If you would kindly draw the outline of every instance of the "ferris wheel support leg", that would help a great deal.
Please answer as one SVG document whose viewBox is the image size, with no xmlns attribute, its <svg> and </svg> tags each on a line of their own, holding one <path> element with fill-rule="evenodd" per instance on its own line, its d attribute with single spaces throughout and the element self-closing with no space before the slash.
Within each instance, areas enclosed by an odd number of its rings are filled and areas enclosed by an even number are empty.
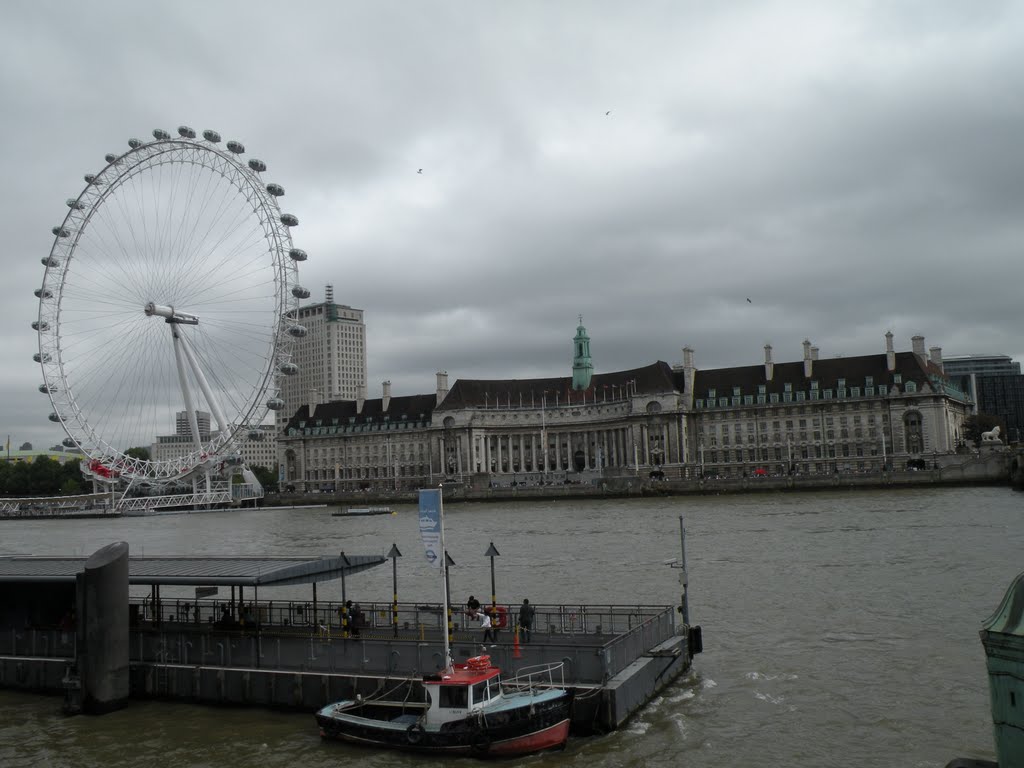
<svg viewBox="0 0 1024 768">
<path fill-rule="evenodd" d="M 180 336 L 176 324 L 171 324 L 176 366 L 188 418 L 192 433 L 193 442 L 197 451 L 201 451 L 202 447 L 198 425 L 198 421 L 185 371 L 182 353 L 183 341 Z"/>
<path fill-rule="evenodd" d="M 214 397 L 203 372 L 198 363 L 189 343 L 184 336 L 180 336 L 179 341 L 194 375 L 205 398 L 223 434 L 229 434 L 229 425 L 218 403 Z"/>
</svg>

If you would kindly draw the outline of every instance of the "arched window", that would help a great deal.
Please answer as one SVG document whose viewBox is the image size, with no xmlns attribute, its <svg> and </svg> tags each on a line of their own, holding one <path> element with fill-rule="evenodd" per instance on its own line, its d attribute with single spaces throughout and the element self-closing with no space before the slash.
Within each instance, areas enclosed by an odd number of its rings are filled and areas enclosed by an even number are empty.
<svg viewBox="0 0 1024 768">
<path fill-rule="evenodd" d="M 647 404 L 646 411 L 648 413 L 656 413 L 661 412 L 662 408 L 661 404 L 656 401 L 652 401 Z"/>
<path fill-rule="evenodd" d="M 908 411 L 903 418 L 903 422 L 906 439 L 907 452 L 913 454 L 920 453 L 923 449 L 922 421 L 921 414 L 916 411 Z"/>
</svg>

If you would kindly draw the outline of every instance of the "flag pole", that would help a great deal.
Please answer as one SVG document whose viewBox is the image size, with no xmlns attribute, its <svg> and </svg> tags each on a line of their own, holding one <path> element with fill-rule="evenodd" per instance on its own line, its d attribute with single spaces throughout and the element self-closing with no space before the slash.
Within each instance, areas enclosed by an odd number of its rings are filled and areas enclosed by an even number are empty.
<svg viewBox="0 0 1024 768">
<path fill-rule="evenodd" d="M 450 635 L 453 627 L 449 595 L 447 557 L 445 538 L 443 507 L 443 483 L 438 486 L 438 498 L 440 533 L 441 567 L 443 578 L 443 601 L 444 609 L 443 613 L 446 623 L 444 629 L 443 654 L 445 670 L 451 670 L 453 665 L 450 648 Z"/>
</svg>

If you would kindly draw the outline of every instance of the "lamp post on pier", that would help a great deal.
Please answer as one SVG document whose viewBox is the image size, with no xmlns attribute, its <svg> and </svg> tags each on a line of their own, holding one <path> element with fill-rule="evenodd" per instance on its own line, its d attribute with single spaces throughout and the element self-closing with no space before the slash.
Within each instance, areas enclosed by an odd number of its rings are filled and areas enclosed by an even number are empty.
<svg viewBox="0 0 1024 768">
<path fill-rule="evenodd" d="M 495 563 L 494 558 L 501 555 L 491 541 L 485 554 L 490 560 L 491 594 L 491 603 L 492 607 L 496 605 L 495 569 Z"/>
<path fill-rule="evenodd" d="M 398 607 L 397 584 L 397 558 L 402 556 L 395 543 L 393 543 L 387 557 L 393 560 L 393 590 L 392 613 L 393 634 L 394 638 L 398 636 Z"/>
</svg>

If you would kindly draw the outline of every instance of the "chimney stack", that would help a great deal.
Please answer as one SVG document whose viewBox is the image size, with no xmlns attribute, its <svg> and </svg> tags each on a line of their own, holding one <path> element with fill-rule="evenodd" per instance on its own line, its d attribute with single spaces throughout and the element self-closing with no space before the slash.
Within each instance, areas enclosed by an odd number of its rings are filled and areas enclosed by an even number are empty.
<svg viewBox="0 0 1024 768">
<path fill-rule="evenodd" d="M 885 334 L 886 342 L 886 363 L 888 372 L 894 372 L 896 367 L 895 360 L 895 355 L 893 341 L 893 335 L 891 331 L 889 331 Z"/>
<path fill-rule="evenodd" d="M 803 342 L 803 357 L 804 377 L 809 379 L 812 375 L 811 343 L 807 338 Z"/>
<path fill-rule="evenodd" d="M 688 346 L 682 349 L 683 357 L 684 383 L 684 393 L 692 393 L 695 369 L 694 368 L 694 350 Z"/>
<path fill-rule="evenodd" d="M 934 346 L 929 349 L 931 362 L 941 370 L 944 372 L 943 360 L 941 347 Z"/>
<path fill-rule="evenodd" d="M 765 355 L 765 377 L 768 382 L 773 381 L 773 369 L 774 367 L 772 359 L 772 348 L 770 344 L 766 344 L 764 347 Z"/>
<path fill-rule="evenodd" d="M 436 374 L 437 380 L 436 405 L 439 407 L 449 392 L 448 383 L 448 376 L 446 372 L 442 371 L 438 371 Z"/>
<path fill-rule="evenodd" d="M 357 415 L 361 415 L 362 413 L 366 398 L 366 388 L 365 384 L 359 384 L 356 404 L 356 411 Z"/>
<path fill-rule="evenodd" d="M 382 384 L 382 411 L 387 413 L 391 397 L 391 381 L 384 381 Z"/>
<path fill-rule="evenodd" d="M 912 337 L 912 351 L 919 359 L 921 363 L 925 363 L 927 361 L 927 357 L 925 349 L 925 337 L 920 335 L 916 335 Z"/>
<path fill-rule="evenodd" d="M 816 362 L 819 358 L 819 348 L 816 346 L 811 346 L 811 359 Z"/>
</svg>

